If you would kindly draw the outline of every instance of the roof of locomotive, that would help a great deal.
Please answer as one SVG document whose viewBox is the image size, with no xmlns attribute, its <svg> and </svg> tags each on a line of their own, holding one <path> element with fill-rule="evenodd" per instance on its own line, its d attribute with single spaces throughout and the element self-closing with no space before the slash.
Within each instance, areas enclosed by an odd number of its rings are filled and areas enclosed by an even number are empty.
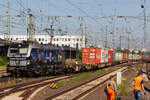
<svg viewBox="0 0 150 100">
<path fill-rule="evenodd" d="M 25 41 L 19 41 L 21 42 L 17 42 L 10 45 L 11 48 L 24 48 L 28 47 L 33 48 L 40 48 L 41 46 L 41 45 L 35 42 Z"/>
<path fill-rule="evenodd" d="M 46 44 L 48 45 L 43 45 L 45 49 L 58 50 L 64 50 L 63 47 L 56 46 L 52 45 L 50 45 Z"/>
</svg>

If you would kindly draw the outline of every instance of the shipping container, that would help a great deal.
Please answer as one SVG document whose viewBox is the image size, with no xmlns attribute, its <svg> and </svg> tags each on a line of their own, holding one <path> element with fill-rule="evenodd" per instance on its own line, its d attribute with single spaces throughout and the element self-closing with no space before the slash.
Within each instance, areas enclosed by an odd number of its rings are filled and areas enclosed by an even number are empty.
<svg viewBox="0 0 150 100">
<path fill-rule="evenodd" d="M 113 51 L 112 50 L 108 50 L 108 60 L 109 64 L 111 62 L 113 62 Z"/>
<path fill-rule="evenodd" d="M 101 62 L 101 49 L 100 48 L 96 48 L 96 64 L 100 64 Z"/>
<path fill-rule="evenodd" d="M 135 54 L 132 54 L 133 57 L 132 60 L 135 60 Z"/>
<path fill-rule="evenodd" d="M 116 60 L 116 53 L 117 52 L 113 51 L 113 62 L 117 61 Z"/>
<path fill-rule="evenodd" d="M 88 60 L 89 56 L 89 48 L 82 48 L 82 63 L 84 64 L 88 62 L 89 62 L 89 58 Z"/>
<path fill-rule="evenodd" d="M 119 54 L 120 53 L 116 52 L 116 56 L 115 60 L 118 61 L 119 61 Z"/>
<path fill-rule="evenodd" d="M 119 52 L 117 52 L 116 55 L 116 61 L 122 61 L 123 59 L 123 53 Z"/>
<path fill-rule="evenodd" d="M 112 57 L 110 56 L 112 56 L 111 52 L 112 54 L 111 50 L 108 50 L 108 61 L 110 64 Z"/>
<path fill-rule="evenodd" d="M 111 62 L 113 62 L 113 51 L 111 49 Z"/>
<path fill-rule="evenodd" d="M 129 60 L 129 55 L 128 52 L 126 58 L 127 56 L 127 60 Z"/>
<path fill-rule="evenodd" d="M 148 60 L 149 56 L 147 54 L 143 54 L 142 56 L 142 60 Z"/>
<path fill-rule="evenodd" d="M 105 61 L 105 51 L 102 47 L 101 52 L 101 63 L 104 63 Z"/>
<path fill-rule="evenodd" d="M 133 58 L 133 54 L 129 54 L 129 60 L 132 60 Z"/>
<path fill-rule="evenodd" d="M 96 49 L 94 48 L 90 48 L 89 51 L 89 60 L 90 64 L 95 64 L 96 62 Z"/>
<path fill-rule="evenodd" d="M 119 61 L 122 61 L 123 59 L 123 53 L 120 52 L 119 55 Z"/>
<path fill-rule="evenodd" d="M 101 60 L 101 49 L 99 48 L 83 48 L 82 51 L 82 63 L 85 64 L 100 64 Z"/>
<path fill-rule="evenodd" d="M 123 60 L 127 61 L 128 59 L 128 53 L 123 53 Z"/>
<path fill-rule="evenodd" d="M 139 60 L 142 60 L 142 54 L 139 54 Z"/>
<path fill-rule="evenodd" d="M 108 49 L 101 48 L 101 63 L 107 63 L 108 61 Z"/>
<path fill-rule="evenodd" d="M 104 49 L 105 53 L 105 63 L 108 63 L 108 49 Z"/>
<path fill-rule="evenodd" d="M 135 56 L 135 60 L 138 60 L 139 59 L 139 55 L 137 53 Z"/>
</svg>

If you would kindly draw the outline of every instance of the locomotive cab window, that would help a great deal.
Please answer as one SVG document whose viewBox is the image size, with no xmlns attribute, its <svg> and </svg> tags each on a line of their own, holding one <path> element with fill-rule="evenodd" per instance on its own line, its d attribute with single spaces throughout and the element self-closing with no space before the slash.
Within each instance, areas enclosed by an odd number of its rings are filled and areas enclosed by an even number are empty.
<svg viewBox="0 0 150 100">
<path fill-rule="evenodd" d="M 20 48 L 19 50 L 19 54 L 27 54 L 28 52 L 28 48 Z"/>
<path fill-rule="evenodd" d="M 11 48 L 10 51 L 11 54 L 16 54 L 20 51 L 19 50 L 15 48 Z"/>
</svg>

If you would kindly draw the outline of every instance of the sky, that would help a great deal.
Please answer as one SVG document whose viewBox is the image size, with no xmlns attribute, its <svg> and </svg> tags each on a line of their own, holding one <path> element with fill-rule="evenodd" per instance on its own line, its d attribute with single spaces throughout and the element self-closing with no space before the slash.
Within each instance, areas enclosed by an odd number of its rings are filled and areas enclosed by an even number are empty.
<svg viewBox="0 0 150 100">
<path fill-rule="evenodd" d="M 50 26 L 53 21 L 55 32 L 55 34 L 59 34 L 61 33 L 56 30 L 61 29 L 68 34 L 74 34 L 81 35 L 80 28 L 80 24 L 84 25 L 82 26 L 84 34 L 85 32 L 85 27 L 88 39 L 88 43 L 92 45 L 97 45 L 104 46 L 104 43 L 106 35 L 106 27 L 107 25 L 108 41 L 108 46 L 111 47 L 119 47 L 120 41 L 120 35 L 121 37 L 122 43 L 121 43 L 123 48 L 127 48 L 127 43 L 128 33 L 130 33 L 129 36 L 131 39 L 130 44 L 131 48 L 135 49 L 139 49 L 143 48 L 142 44 L 143 38 L 143 22 L 144 24 L 143 17 L 143 9 L 141 8 L 141 4 L 142 4 L 144 0 L 10 0 L 10 16 L 11 34 L 27 34 L 26 29 L 27 31 L 28 23 L 28 12 L 30 8 L 33 13 L 34 13 L 35 17 L 35 27 L 36 31 L 35 34 L 47 34 L 42 30 Z M 7 32 L 6 25 L 7 19 L 6 15 L 7 7 L 7 1 L 9 0 L 0 0 L 0 34 L 8 33 Z M 145 5 L 146 12 L 146 16 L 150 16 L 150 1 L 146 0 Z M 150 44 L 149 38 L 150 36 L 148 35 L 149 31 L 149 21 L 147 21 L 147 29 L 146 33 L 147 33 L 146 37 L 147 47 L 148 48 Z M 127 17 L 119 18 L 115 17 L 118 16 L 125 16 Z M 68 17 L 68 16 L 72 16 L 73 17 Z"/>
</svg>

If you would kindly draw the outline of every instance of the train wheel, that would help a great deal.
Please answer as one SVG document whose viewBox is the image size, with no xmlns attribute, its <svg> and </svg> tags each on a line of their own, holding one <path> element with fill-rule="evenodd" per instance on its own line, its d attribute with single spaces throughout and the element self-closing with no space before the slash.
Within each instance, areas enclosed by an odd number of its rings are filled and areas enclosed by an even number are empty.
<svg viewBox="0 0 150 100">
<path fill-rule="evenodd" d="M 29 77 L 33 77 L 36 76 L 32 73 L 34 72 L 29 72 L 28 75 L 29 73 Z"/>
<path fill-rule="evenodd" d="M 44 75 L 43 70 L 44 72 L 43 68 L 40 68 L 40 75 L 43 76 Z"/>
<path fill-rule="evenodd" d="M 87 68 L 83 67 L 81 68 L 81 72 L 83 72 L 87 70 L 85 69 Z"/>
<path fill-rule="evenodd" d="M 89 65 L 85 66 L 85 67 L 87 71 L 91 70 L 92 66 L 91 68 L 91 65 Z"/>
<path fill-rule="evenodd" d="M 18 73 L 17 75 L 16 71 L 12 71 L 11 74 L 11 75 L 13 78 L 17 78 L 18 77 Z"/>
<path fill-rule="evenodd" d="M 75 72 L 73 68 L 71 68 L 71 73 L 74 73 Z"/>
<path fill-rule="evenodd" d="M 56 75 L 56 70 L 55 66 L 53 66 L 52 75 Z"/>
<path fill-rule="evenodd" d="M 73 69 L 75 72 L 79 72 L 80 69 L 78 65 L 74 66 L 73 65 Z"/>
</svg>

